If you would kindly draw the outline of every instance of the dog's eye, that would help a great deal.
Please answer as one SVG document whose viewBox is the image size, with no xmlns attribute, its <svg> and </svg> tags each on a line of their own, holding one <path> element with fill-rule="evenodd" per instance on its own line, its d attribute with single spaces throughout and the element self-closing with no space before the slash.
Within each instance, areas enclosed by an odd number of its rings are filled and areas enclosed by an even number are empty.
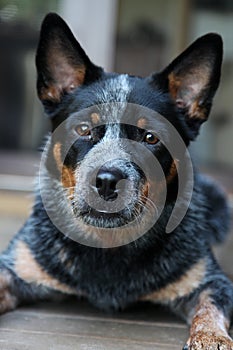
<svg viewBox="0 0 233 350">
<path fill-rule="evenodd" d="M 149 132 L 147 132 L 144 137 L 144 142 L 148 143 L 149 144 L 156 144 L 159 140 L 153 133 Z"/>
<path fill-rule="evenodd" d="M 75 130 L 76 130 L 77 133 L 81 136 L 89 136 L 91 135 L 91 131 L 89 125 L 87 124 L 81 124 L 77 126 Z"/>
</svg>

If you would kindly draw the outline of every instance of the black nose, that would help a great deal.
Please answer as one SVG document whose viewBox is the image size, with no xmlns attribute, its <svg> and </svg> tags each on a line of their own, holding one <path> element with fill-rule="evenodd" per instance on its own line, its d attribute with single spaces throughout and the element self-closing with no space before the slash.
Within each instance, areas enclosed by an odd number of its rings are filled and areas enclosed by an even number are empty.
<svg viewBox="0 0 233 350">
<path fill-rule="evenodd" d="M 121 180 L 126 179 L 126 176 L 118 169 L 113 168 L 109 169 L 107 169 L 101 168 L 98 173 L 96 179 L 96 187 L 100 196 L 105 200 L 108 201 L 112 201 L 116 199 L 119 191 L 117 188 L 117 183 Z"/>
</svg>

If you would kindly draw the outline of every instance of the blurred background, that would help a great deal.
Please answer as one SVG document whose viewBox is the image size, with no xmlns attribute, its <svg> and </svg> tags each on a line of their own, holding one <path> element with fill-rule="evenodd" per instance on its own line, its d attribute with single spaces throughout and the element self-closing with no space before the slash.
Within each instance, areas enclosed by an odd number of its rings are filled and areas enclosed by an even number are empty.
<svg viewBox="0 0 233 350">
<path fill-rule="evenodd" d="M 144 76 L 165 66 L 190 43 L 199 36 L 208 32 L 217 32 L 222 35 L 224 42 L 224 59 L 221 85 L 216 96 L 210 120 L 202 129 L 201 135 L 192 148 L 193 155 L 201 169 L 221 181 L 227 192 L 232 204 L 233 182 L 233 53 L 233 0 L 97 0 L 0 0 L 0 160 L 0 245 L 4 246 L 26 217 L 32 201 L 33 177 L 38 168 L 39 160 L 37 149 L 41 145 L 44 133 L 49 129 L 49 124 L 44 115 L 36 94 L 36 75 L 34 59 L 41 21 L 47 12 L 57 12 L 67 21 L 83 47 L 94 62 L 109 71 L 125 72 Z M 218 251 L 219 257 L 228 273 L 233 275 L 231 268 L 233 261 L 231 252 L 233 248 L 231 237 L 223 249 Z"/>
</svg>

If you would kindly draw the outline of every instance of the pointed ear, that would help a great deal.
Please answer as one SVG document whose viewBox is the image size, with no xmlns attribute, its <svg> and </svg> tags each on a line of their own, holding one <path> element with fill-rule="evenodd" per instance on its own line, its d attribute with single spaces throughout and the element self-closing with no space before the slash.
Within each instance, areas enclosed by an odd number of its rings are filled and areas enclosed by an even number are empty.
<svg viewBox="0 0 233 350">
<path fill-rule="evenodd" d="M 175 103 L 180 110 L 185 113 L 187 122 L 189 126 L 193 127 L 194 131 L 198 132 L 199 127 L 208 117 L 212 102 L 213 97 L 218 87 L 220 79 L 223 50 L 223 45 L 221 37 L 218 34 L 210 33 L 199 38 L 171 63 L 159 76 L 159 81 L 166 81 L 166 88 Z"/>
<path fill-rule="evenodd" d="M 96 80 L 101 76 L 102 70 L 101 68 L 94 65 L 90 60 L 78 42 L 77 42 L 67 24 L 57 14 L 51 13 L 46 16 L 42 24 L 39 42 L 36 57 L 37 75 L 38 73 L 37 85 L 37 89 L 39 97 L 43 103 L 51 105 L 51 104 L 60 102 L 64 94 L 70 93 L 81 85 L 89 83 Z"/>
</svg>

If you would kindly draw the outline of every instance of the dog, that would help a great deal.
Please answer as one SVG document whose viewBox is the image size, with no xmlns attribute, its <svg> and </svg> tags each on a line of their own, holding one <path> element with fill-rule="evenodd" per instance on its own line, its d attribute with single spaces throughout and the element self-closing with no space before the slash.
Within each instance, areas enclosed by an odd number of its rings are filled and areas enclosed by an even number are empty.
<svg viewBox="0 0 233 350">
<path fill-rule="evenodd" d="M 183 349 L 233 349 L 233 342 L 228 334 L 233 308 L 233 285 L 221 270 L 212 253 L 212 244 L 223 241 L 229 228 L 229 210 L 223 191 L 214 183 L 194 170 L 193 181 L 190 185 L 191 171 L 186 167 L 185 158 L 188 162 L 186 149 L 198 134 L 201 124 L 207 120 L 211 107 L 212 101 L 220 80 L 223 46 L 221 36 L 212 32 L 199 38 L 162 71 L 145 78 L 124 74 L 108 73 L 92 63 L 64 21 L 56 14 L 50 13 L 43 20 L 36 58 L 38 76 L 37 87 L 38 95 L 51 122 L 52 128 L 43 151 L 39 180 L 35 193 L 35 203 L 29 218 L 1 255 L 0 266 L 0 312 L 5 313 L 22 304 L 69 294 L 84 297 L 96 306 L 105 310 L 120 310 L 137 301 L 144 300 L 167 305 L 190 324 L 190 336 Z M 183 168 L 184 183 L 192 187 L 192 192 L 184 186 L 181 203 L 188 203 L 188 207 L 168 233 L 167 226 L 178 201 L 179 191 L 179 171 Z M 167 125 L 182 139 L 185 150 L 179 159 L 170 152 L 168 144 L 174 141 Z M 162 171 L 153 171 L 152 163 L 160 164 L 155 166 Z"/>
</svg>

